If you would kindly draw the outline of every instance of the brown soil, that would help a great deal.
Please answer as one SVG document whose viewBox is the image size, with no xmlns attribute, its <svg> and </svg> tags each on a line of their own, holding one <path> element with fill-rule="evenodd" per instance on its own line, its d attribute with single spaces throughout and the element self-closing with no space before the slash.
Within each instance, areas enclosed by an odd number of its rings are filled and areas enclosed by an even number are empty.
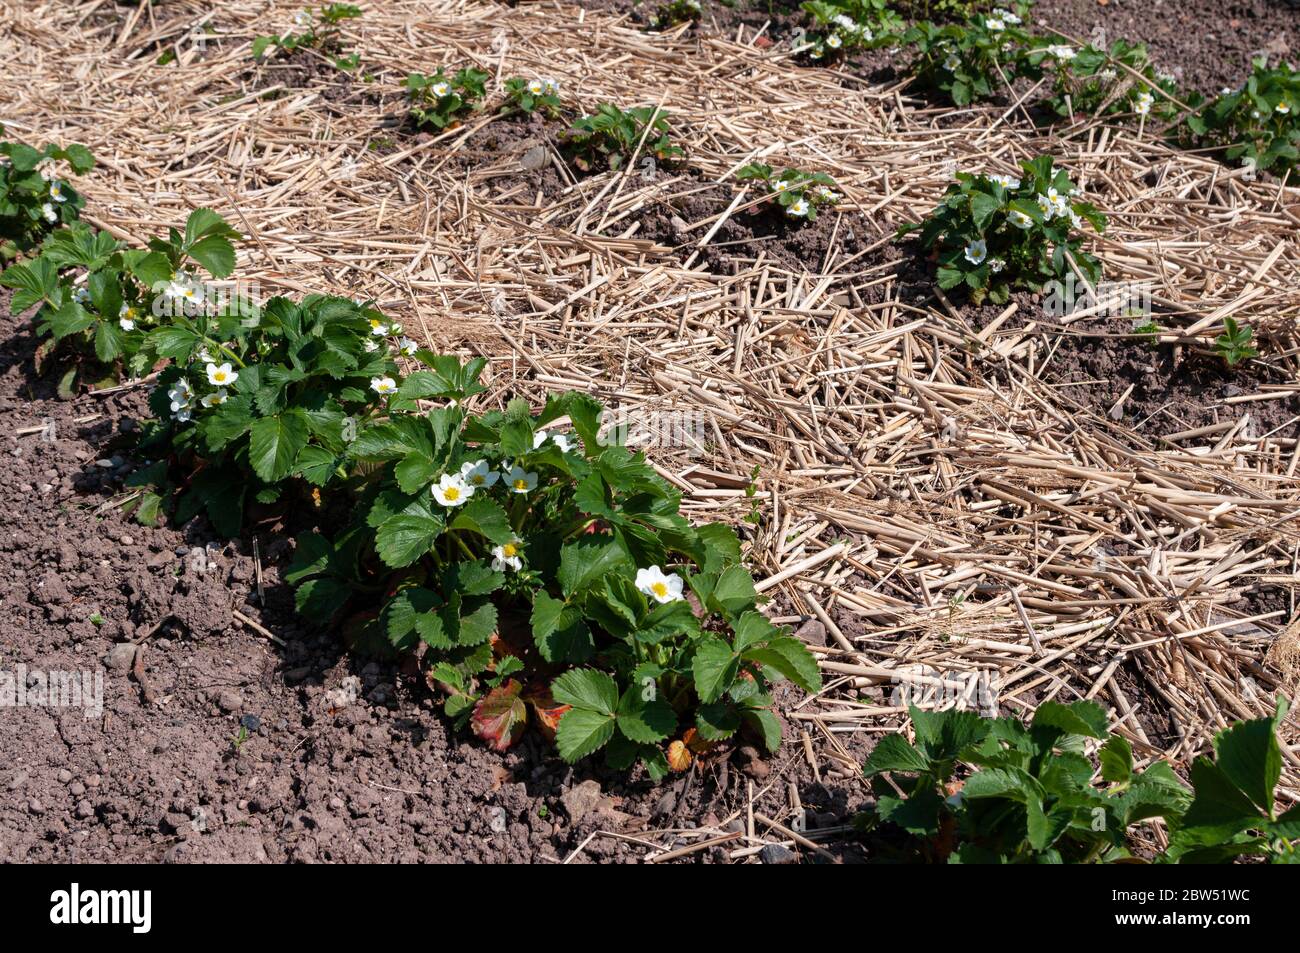
<svg viewBox="0 0 1300 953">
<path fill-rule="evenodd" d="M 650 827 L 689 828 L 722 820 L 743 805 L 747 781 L 754 780 L 760 810 L 776 815 L 788 801 L 785 778 L 795 781 L 813 827 L 843 824 L 862 803 L 857 781 L 814 783 L 795 730 L 786 725 L 786 745 L 770 762 L 744 746 L 657 785 L 605 771 L 599 764 L 566 765 L 534 734 L 504 755 L 491 752 L 444 721 L 427 689 L 389 664 L 349 658 L 335 635 L 307 630 L 294 619 L 291 594 L 278 580 L 293 543 L 274 523 L 258 527 L 266 600 L 258 599 L 250 539 L 223 544 L 199 518 L 182 527 L 141 527 L 108 503 L 123 496 L 122 480 L 133 468 L 128 444 L 145 410 L 147 386 L 60 402 L 50 379 L 34 377 L 31 322 L 26 318 L 0 320 L 0 424 L 6 434 L 0 505 L 8 515 L 0 553 L 0 672 L 103 672 L 103 716 L 87 718 L 82 708 L 20 707 L 0 709 L 4 759 L 0 774 L 0 861 L 226 862 L 287 861 L 552 861 L 564 858 L 598 829 L 634 834 Z M 601 835 L 585 843 L 581 860 L 629 860 L 644 856 L 646 848 Z M 237 622 L 231 610 L 242 612 L 283 640 L 282 647 Z M 581 814 L 586 780 L 599 786 L 599 797 Z M 717 848 L 689 856 L 698 863 L 726 857 Z M 850 839 L 831 848 L 855 858 L 860 850 Z M 53 423 L 52 440 L 29 430 Z M 785 691 L 781 703 L 794 704 L 799 693 Z M 249 738 L 235 745 L 242 723 Z"/>
<path fill-rule="evenodd" d="M 272 49 L 267 52 L 263 63 L 250 63 L 245 79 L 251 89 L 263 90 L 281 86 L 289 90 L 312 88 L 327 102 L 343 105 L 363 105 L 376 108 L 382 101 L 382 96 L 374 85 L 365 81 L 366 67 L 364 59 L 358 69 L 351 71 L 341 69 L 334 65 L 335 54 L 325 54 L 302 48 L 288 53 Z"/>
</svg>

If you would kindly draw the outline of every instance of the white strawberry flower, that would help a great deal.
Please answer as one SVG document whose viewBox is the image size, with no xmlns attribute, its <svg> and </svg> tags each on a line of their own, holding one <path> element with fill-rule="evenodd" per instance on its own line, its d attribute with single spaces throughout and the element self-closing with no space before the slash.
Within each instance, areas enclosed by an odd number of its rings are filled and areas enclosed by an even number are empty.
<svg viewBox="0 0 1300 953">
<path fill-rule="evenodd" d="M 225 388 L 221 388 L 216 391 L 208 394 L 201 399 L 201 404 L 206 407 L 218 406 L 224 403 L 228 398 L 228 392 Z"/>
<path fill-rule="evenodd" d="M 58 216 L 52 204 L 47 202 L 42 205 L 41 212 L 46 221 L 52 224 L 58 222 Z"/>
<path fill-rule="evenodd" d="M 838 202 L 840 198 L 839 194 L 825 185 L 820 185 L 815 191 L 816 196 L 823 201 L 830 203 Z"/>
<path fill-rule="evenodd" d="M 658 565 L 638 570 L 635 581 L 636 588 L 661 604 L 683 599 L 683 580 L 677 574 L 665 574 Z"/>
<path fill-rule="evenodd" d="M 372 353 L 379 350 L 379 345 L 372 339 L 367 339 L 363 346 L 365 351 Z"/>
<path fill-rule="evenodd" d="M 459 506 L 465 503 L 474 493 L 474 487 L 466 483 L 459 474 L 443 474 L 440 478 L 439 483 L 432 487 L 432 494 L 439 504 L 449 508 Z"/>
<path fill-rule="evenodd" d="M 946 71 L 951 72 L 955 71 L 961 64 L 960 57 L 955 53 L 949 53 L 943 62 L 943 67 Z"/>
<path fill-rule="evenodd" d="M 546 93 L 550 95 L 554 95 L 558 94 L 560 87 L 559 81 L 550 77 L 544 77 L 542 81 Z"/>
<path fill-rule="evenodd" d="M 170 282 L 165 285 L 162 291 L 163 298 L 169 302 L 180 301 L 190 305 L 198 299 L 200 290 L 199 283 L 191 274 L 182 270 L 174 273 Z"/>
<path fill-rule="evenodd" d="M 832 22 L 843 29 L 851 31 L 857 28 L 856 22 L 851 18 L 844 14 L 838 14 L 833 18 Z"/>
<path fill-rule="evenodd" d="M 998 8 L 993 11 L 993 15 L 1007 23 L 1014 25 L 1018 25 L 1022 23 L 1021 18 L 1017 15 L 1004 9 Z"/>
<path fill-rule="evenodd" d="M 789 181 L 781 179 L 774 182 L 771 186 L 773 191 L 779 193 L 787 191 L 789 189 L 790 185 Z"/>
<path fill-rule="evenodd" d="M 500 474 L 492 469 L 486 460 L 481 459 L 464 463 L 460 470 L 460 478 L 469 486 L 475 488 L 488 488 L 494 485 L 500 478 Z"/>
<path fill-rule="evenodd" d="M 506 477 L 506 483 L 512 493 L 525 494 L 536 488 L 538 480 L 537 473 L 529 472 L 516 465 L 511 467 Z"/>
<path fill-rule="evenodd" d="M 1053 217 L 1054 213 L 1054 207 L 1052 199 L 1048 195 L 1042 194 L 1038 194 L 1036 198 L 1037 203 L 1044 216 L 1049 219 Z"/>
<path fill-rule="evenodd" d="M 396 392 L 397 386 L 393 378 L 388 376 L 376 377 L 371 379 L 371 389 L 381 396 L 385 396 Z"/>
<path fill-rule="evenodd" d="M 512 538 L 509 542 L 495 547 L 491 551 L 493 557 L 492 568 L 497 571 L 503 571 L 507 570 L 518 571 L 522 568 L 523 563 L 521 555 L 520 541 L 516 538 Z"/>
<path fill-rule="evenodd" d="M 50 198 L 55 202 L 62 203 L 66 201 L 67 197 L 63 192 L 63 188 L 62 183 L 55 181 L 50 183 L 49 192 Z"/>
<path fill-rule="evenodd" d="M 793 217 L 803 217 L 807 215 L 810 207 L 810 205 L 806 198 L 800 197 L 787 207 L 787 214 Z"/>
<path fill-rule="evenodd" d="M 1022 229 L 1029 229 L 1034 225 L 1034 221 L 1031 216 L 1017 209 L 1013 209 L 1008 212 L 1008 220 L 1015 226 Z"/>
<path fill-rule="evenodd" d="M 450 94 L 451 90 L 450 84 L 445 81 L 439 81 L 432 85 L 431 90 L 434 96 L 441 99 L 446 97 Z"/>
<path fill-rule="evenodd" d="M 994 274 L 1002 271 L 1005 266 L 1005 261 L 1001 259 L 990 259 L 989 264 L 990 269 Z"/>
<path fill-rule="evenodd" d="M 1056 188 L 1048 188 L 1047 197 L 1050 203 L 1052 209 L 1051 214 L 1054 217 L 1064 217 L 1068 215 L 1071 210 L 1066 197 L 1061 195 Z"/>
<path fill-rule="evenodd" d="M 1005 189 L 1010 190 L 1014 190 L 1019 188 L 1021 184 L 1020 179 L 1009 175 L 1001 174 L 994 174 L 989 176 L 990 180 L 1000 185 Z"/>
<path fill-rule="evenodd" d="M 304 9 L 295 14 L 293 21 L 294 25 L 300 28 L 305 28 L 311 26 L 312 22 L 311 16 L 308 10 Z"/>
<path fill-rule="evenodd" d="M 119 324 L 122 330 L 130 332 L 134 330 L 136 326 L 135 318 L 137 313 L 136 309 L 124 303 L 120 306 L 119 313 Z"/>
<path fill-rule="evenodd" d="M 967 245 L 964 251 L 964 255 L 967 261 L 977 266 L 983 263 L 987 256 L 987 245 L 983 238 L 972 242 Z"/>
<path fill-rule="evenodd" d="M 987 18 L 985 22 L 986 28 L 992 32 L 1000 32 L 1006 29 L 1006 22 L 1002 19 L 995 16 Z"/>
<path fill-rule="evenodd" d="M 827 47 L 831 49 L 839 49 L 842 45 L 842 40 L 838 34 L 832 34 L 827 37 L 825 42 Z"/>
<path fill-rule="evenodd" d="M 1054 44 L 1047 47 L 1048 54 L 1058 60 L 1067 62 L 1075 58 L 1076 52 L 1072 47 L 1062 44 Z"/>
<path fill-rule="evenodd" d="M 221 387 L 233 384 L 238 378 L 238 374 L 234 372 L 231 363 L 227 362 L 220 365 L 211 362 L 206 365 L 207 380 L 214 386 Z"/>
<path fill-rule="evenodd" d="M 1279 114 L 1285 115 L 1290 113 L 1291 107 L 1289 103 L 1282 101 L 1277 104 L 1274 108 L 1275 112 Z"/>
<path fill-rule="evenodd" d="M 417 343 L 407 337 L 402 337 L 397 341 L 398 350 L 403 354 L 409 356 L 414 355 L 418 349 Z"/>
<path fill-rule="evenodd" d="M 206 364 L 214 363 L 214 360 L 206 346 L 202 346 L 198 352 L 197 357 L 200 362 Z"/>
<path fill-rule="evenodd" d="M 1137 94 L 1135 99 L 1134 110 L 1137 115 L 1144 116 L 1148 114 L 1153 103 L 1153 97 L 1150 92 L 1143 90 Z"/>
<path fill-rule="evenodd" d="M 540 79 L 534 79 L 528 82 L 527 87 L 528 92 L 535 96 L 539 96 L 544 95 L 546 88 L 545 82 Z"/>
<path fill-rule="evenodd" d="M 389 329 L 387 325 L 378 319 L 370 319 L 369 323 L 372 336 L 381 337 L 385 336 L 389 333 Z"/>
<path fill-rule="evenodd" d="M 87 288 L 83 286 L 79 286 L 73 289 L 72 297 L 73 301 L 79 304 L 86 305 L 90 300 L 90 294 Z"/>
<path fill-rule="evenodd" d="M 1068 210 L 1068 214 L 1072 227 L 1078 229 L 1082 229 L 1084 226 L 1084 221 L 1072 208 Z"/>
<path fill-rule="evenodd" d="M 561 434 L 554 434 L 550 436 L 552 441 L 563 453 L 567 453 L 574 449 L 576 445 L 567 435 Z"/>
<path fill-rule="evenodd" d="M 192 391 L 187 381 L 182 378 L 177 380 L 167 393 L 169 400 L 169 408 L 176 420 L 180 422 L 186 422 L 190 420 L 192 408 Z"/>
</svg>

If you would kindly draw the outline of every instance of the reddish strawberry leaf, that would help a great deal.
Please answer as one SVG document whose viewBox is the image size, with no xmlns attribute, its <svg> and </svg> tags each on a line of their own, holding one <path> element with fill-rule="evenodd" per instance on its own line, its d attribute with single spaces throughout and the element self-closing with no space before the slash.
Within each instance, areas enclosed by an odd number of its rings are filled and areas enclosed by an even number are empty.
<svg viewBox="0 0 1300 953">
<path fill-rule="evenodd" d="M 483 696 L 475 706 L 471 719 L 472 728 L 475 734 L 496 750 L 505 751 L 520 738 L 526 726 L 527 708 L 521 697 L 522 685 L 513 678 Z"/>
</svg>

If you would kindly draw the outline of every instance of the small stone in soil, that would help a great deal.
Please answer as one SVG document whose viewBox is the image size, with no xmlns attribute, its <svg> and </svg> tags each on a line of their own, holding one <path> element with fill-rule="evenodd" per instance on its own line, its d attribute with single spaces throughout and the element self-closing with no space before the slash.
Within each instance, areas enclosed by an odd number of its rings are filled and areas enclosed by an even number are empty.
<svg viewBox="0 0 1300 953">
<path fill-rule="evenodd" d="M 216 700 L 219 708 L 228 713 L 233 713 L 242 708 L 243 703 L 242 698 L 238 691 L 227 689 L 220 692 Z"/>
<path fill-rule="evenodd" d="M 793 864 L 798 863 L 799 858 L 796 853 L 780 845 L 768 844 L 761 849 L 759 856 L 762 863 L 767 864 Z"/>
<path fill-rule="evenodd" d="M 137 647 L 132 643 L 118 643 L 111 648 L 104 658 L 104 665 L 111 670 L 119 671 L 128 669 L 134 661 Z"/>
<path fill-rule="evenodd" d="M 602 797 L 599 781 L 587 780 L 565 792 L 561 797 L 561 802 L 565 809 L 572 824 L 576 825 L 595 807 Z"/>
<path fill-rule="evenodd" d="M 241 726 L 250 732 L 257 732 L 261 726 L 261 721 L 259 717 L 252 714 L 247 714 L 241 717 L 240 722 Z"/>
<path fill-rule="evenodd" d="M 499 806 L 488 807 L 487 812 L 489 819 L 489 828 L 495 833 L 505 833 L 507 829 L 507 821 L 505 809 Z"/>
</svg>

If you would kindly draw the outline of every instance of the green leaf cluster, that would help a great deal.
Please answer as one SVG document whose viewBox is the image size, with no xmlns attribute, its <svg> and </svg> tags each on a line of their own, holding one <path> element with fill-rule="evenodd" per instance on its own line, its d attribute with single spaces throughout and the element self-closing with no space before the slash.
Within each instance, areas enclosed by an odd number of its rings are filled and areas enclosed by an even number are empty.
<svg viewBox="0 0 1300 953">
<path fill-rule="evenodd" d="M 1297 857 L 1294 841 L 1300 836 L 1300 810 L 1278 815 L 1273 799 L 1282 764 L 1277 730 L 1288 710 L 1282 699 L 1273 718 L 1237 723 L 1215 738 L 1216 761 L 1201 757 L 1192 765 L 1190 791 L 1166 761 L 1156 761 L 1138 771 L 1130 743 L 1121 735 L 1108 732 L 1105 711 L 1093 701 L 1042 703 L 1027 726 L 1013 716 L 987 720 L 972 712 L 910 710 L 916 740 L 893 734 L 881 739 L 863 767 L 877 797 L 874 809 L 862 819 L 862 827 L 893 826 L 910 835 L 902 851 L 911 859 L 956 863 L 1071 863 L 1110 862 L 1131 858 L 1130 831 L 1143 822 L 1159 818 L 1171 833 L 1168 850 L 1154 858 L 1159 862 L 1218 862 L 1249 854 L 1267 853 L 1274 861 L 1291 862 Z"/>
<path fill-rule="evenodd" d="M 56 175 L 58 163 L 65 163 L 76 176 L 89 172 L 95 164 L 92 154 L 83 146 L 74 144 L 65 148 L 48 144 L 39 149 L 18 141 L 2 141 L 0 145 L 0 263 L 10 261 L 34 248 L 51 232 L 77 221 L 85 200 L 67 180 Z"/>
<path fill-rule="evenodd" d="M 490 74 L 468 66 L 449 77 L 440 69 L 433 75 L 410 73 L 405 82 L 407 91 L 411 117 L 417 128 L 429 128 L 440 131 L 480 107 L 486 94 L 485 84 Z"/>
<path fill-rule="evenodd" d="M 812 173 L 788 168 L 778 172 L 770 165 L 759 163 L 748 163 L 736 172 L 736 180 L 756 182 L 773 197 L 777 205 L 793 220 L 805 222 L 815 222 L 819 209 L 832 206 L 838 203 L 840 196 L 835 190 L 836 184 L 830 176 L 821 172 Z"/>
<path fill-rule="evenodd" d="M 1196 145 L 1219 148 L 1227 160 L 1248 165 L 1255 169 L 1272 171 L 1281 176 L 1294 172 L 1300 159 L 1300 73 L 1287 63 L 1270 69 L 1265 58 L 1254 61 L 1252 73 L 1242 87 L 1236 90 L 1226 89 L 1184 120 L 1183 136 Z"/>
<path fill-rule="evenodd" d="M 666 744 L 691 728 L 704 745 L 730 737 L 745 727 L 769 748 L 779 743 L 780 727 L 771 710 L 770 684 L 785 678 L 812 692 L 820 683 L 816 662 L 804 645 L 761 615 L 753 579 L 741 563 L 739 539 L 725 525 L 692 526 L 679 511 L 680 495 L 642 456 L 604 438 L 601 404 L 581 393 L 554 394 L 537 415 L 521 400 L 480 415 L 467 414 L 463 402 L 477 390 L 483 361 L 463 365 L 444 357 L 440 369 L 408 376 L 398 396 L 453 397 L 456 403 L 424 413 L 405 412 L 395 401 L 386 418 L 366 422 L 351 449 L 352 457 L 373 467 L 357 491 L 354 523 L 333 543 L 317 539 L 303 546 L 292 573 L 300 611 L 321 624 L 354 612 L 374 612 L 373 623 L 397 652 L 423 648 L 431 678 L 447 689 L 447 714 L 468 719 L 490 744 L 517 734 L 530 704 L 542 729 L 551 726 L 561 755 L 572 761 L 602 749 L 609 764 L 621 770 L 640 760 L 655 777 L 667 770 Z M 502 687 L 502 665 L 515 677 L 519 689 Z"/>
<path fill-rule="evenodd" d="M 1048 282 L 1071 282 L 1076 269 L 1093 287 L 1102 279 L 1100 262 L 1084 250 L 1082 229 L 1086 223 L 1099 233 L 1107 226 L 1105 217 L 1094 205 L 1077 199 L 1077 190 L 1064 169 L 1056 169 L 1051 156 L 1041 156 L 1022 164 L 1022 176 L 958 173 L 937 208 L 919 224 L 900 228 L 900 236 L 919 230 L 920 245 L 938 256 L 937 283 L 943 290 L 964 287 L 977 303 L 986 298 L 996 303 L 1004 303 L 1014 288 L 1040 292 Z"/>
<path fill-rule="evenodd" d="M 594 113 L 576 119 L 565 137 L 565 145 L 575 165 L 582 171 L 598 170 L 603 167 L 615 172 L 629 161 L 634 152 L 641 159 L 647 158 L 666 163 L 683 158 L 684 150 L 672 141 L 668 112 L 654 107 L 636 107 L 624 110 L 613 104 L 600 103 Z"/>
</svg>

